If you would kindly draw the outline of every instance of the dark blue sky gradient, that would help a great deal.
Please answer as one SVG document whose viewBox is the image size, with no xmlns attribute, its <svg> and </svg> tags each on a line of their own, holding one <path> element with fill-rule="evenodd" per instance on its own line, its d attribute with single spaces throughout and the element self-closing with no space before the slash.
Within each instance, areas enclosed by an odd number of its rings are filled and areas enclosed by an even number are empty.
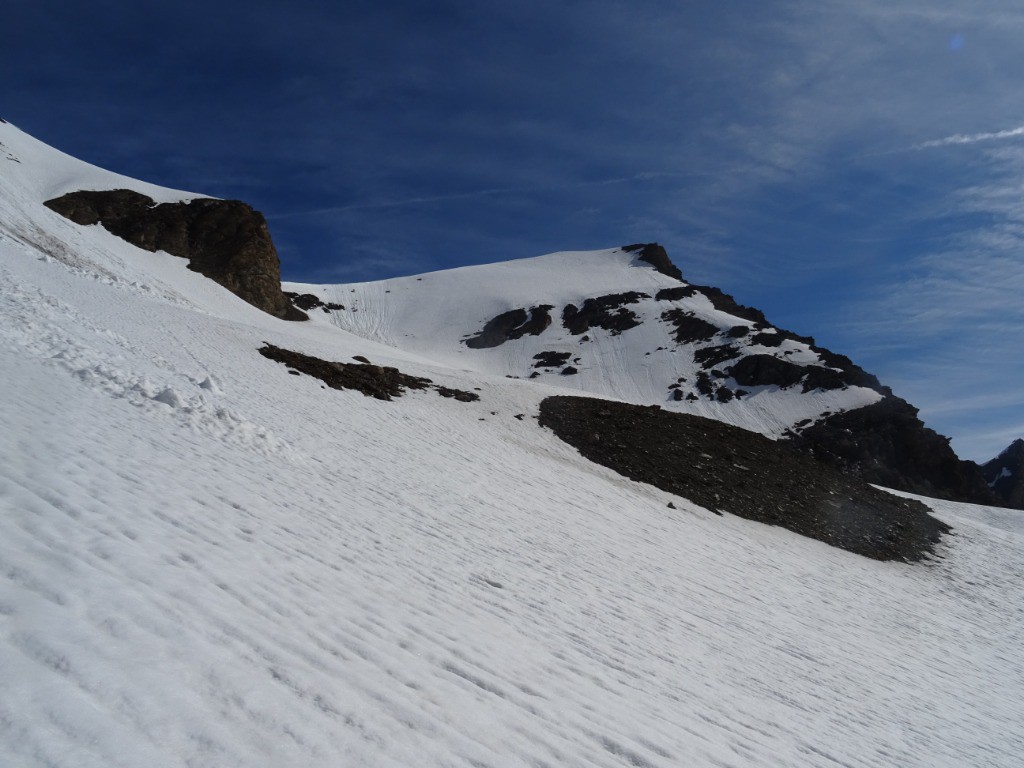
<svg viewBox="0 0 1024 768">
<path fill-rule="evenodd" d="M 1024 124 L 1024 13 L 1008 0 L 919 2 L 609 2 L 354 2 L 80 3 L 15 0 L 0 28 L 3 93 L 0 114 L 40 139 L 98 165 L 163 185 L 245 200 L 268 215 L 287 279 L 317 282 L 365 280 L 570 249 L 598 248 L 640 241 L 661 241 L 690 280 L 719 285 L 773 320 L 851 356 L 922 408 L 922 415 L 968 457 L 985 459 L 1024 431 L 1024 402 L 1015 383 L 1024 372 L 1020 352 L 1024 204 L 1014 192 L 1024 168 L 1024 138 L 982 136 Z M 964 140 L 926 148 L 919 145 L 959 134 Z"/>
</svg>

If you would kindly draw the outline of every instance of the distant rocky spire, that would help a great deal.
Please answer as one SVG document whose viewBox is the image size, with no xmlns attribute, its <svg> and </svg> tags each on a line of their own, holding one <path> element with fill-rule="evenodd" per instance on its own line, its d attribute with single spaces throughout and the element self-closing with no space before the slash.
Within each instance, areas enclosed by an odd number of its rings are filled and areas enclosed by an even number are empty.
<svg viewBox="0 0 1024 768">
<path fill-rule="evenodd" d="M 983 475 L 995 494 L 1009 507 L 1019 509 L 1024 509 L 1024 439 L 1019 438 L 1014 441 L 996 457 L 982 466 Z"/>
</svg>

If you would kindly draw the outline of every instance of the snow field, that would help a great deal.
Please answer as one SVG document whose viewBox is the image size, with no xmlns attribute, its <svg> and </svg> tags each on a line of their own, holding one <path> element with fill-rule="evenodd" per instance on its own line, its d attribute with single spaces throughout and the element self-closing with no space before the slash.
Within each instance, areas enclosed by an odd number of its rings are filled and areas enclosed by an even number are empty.
<svg viewBox="0 0 1024 768">
<path fill-rule="evenodd" d="M 188 270 L 181 259 L 138 251 L 99 229 L 58 224 L 33 196 L 70 173 L 65 160 L 41 151 L 34 188 L 0 184 L 0 373 L 0 761 L 5 766 L 533 766 L 1014 766 L 1024 750 L 1024 675 L 1019 664 L 1024 622 L 1024 527 L 1011 512 L 929 501 L 955 530 L 933 563 L 913 565 L 874 562 L 779 529 L 712 513 L 589 463 L 534 422 L 539 402 L 556 388 L 428 361 L 421 350 L 385 347 L 335 328 L 321 312 L 310 324 L 277 322 Z M 481 395 L 469 405 L 415 391 L 391 403 L 328 389 L 256 354 L 264 341 L 336 361 L 357 355 Z"/>
<path fill-rule="evenodd" d="M 1021 747 L 1020 676 L 1013 661 L 1021 640 L 1019 532 L 991 528 L 951 506 L 943 516 L 957 528 L 941 562 L 927 567 L 875 563 L 774 528 L 716 516 L 632 483 L 588 463 L 531 422 L 540 394 L 530 385 L 462 375 L 464 388 L 481 387 L 482 402 L 463 405 L 422 391 L 388 403 L 326 389 L 254 354 L 264 329 L 248 329 L 168 304 L 155 327 L 101 297 L 117 287 L 95 282 L 52 311 L 67 314 L 65 337 L 86 358 L 113 337 L 122 371 L 159 369 L 173 383 L 221 372 L 217 403 L 234 408 L 290 448 L 272 452 L 177 417 L 171 403 L 143 404 L 67 367 L 61 357 L 28 354 L 5 337 L 3 368 L 12 374 L 4 409 L 3 478 L 2 621 L 5 646 L 0 674 L 14 694 L 0 705 L 0 733 L 16 765 L 646 765 L 1012 765 Z M 91 295 L 113 311 L 103 325 L 82 323 Z M 23 266 L 58 276 L 63 266 L 36 261 Z M 383 350 L 347 338 L 371 358 Z M 282 326 L 281 335 L 304 333 L 302 326 Z M 21 306 L 47 305 L 29 294 Z"/>
</svg>

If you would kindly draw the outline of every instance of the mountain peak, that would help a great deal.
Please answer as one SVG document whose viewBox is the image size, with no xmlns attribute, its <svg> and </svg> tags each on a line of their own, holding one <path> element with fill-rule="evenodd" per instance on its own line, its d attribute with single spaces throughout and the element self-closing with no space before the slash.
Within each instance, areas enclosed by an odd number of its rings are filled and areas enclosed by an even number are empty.
<svg viewBox="0 0 1024 768">
<path fill-rule="evenodd" d="M 637 253 L 640 260 L 649 263 L 659 272 L 682 282 L 683 276 L 681 271 L 670 259 L 665 248 L 657 243 L 623 245 L 622 251 Z"/>
<path fill-rule="evenodd" d="M 1024 439 L 1019 438 L 1014 441 L 996 457 L 982 466 L 983 475 L 990 488 L 1007 506 L 1015 508 L 1024 508 Z"/>
<path fill-rule="evenodd" d="M 1024 456 L 1024 439 L 1018 438 L 1009 445 L 1001 454 L 1002 455 Z"/>
</svg>

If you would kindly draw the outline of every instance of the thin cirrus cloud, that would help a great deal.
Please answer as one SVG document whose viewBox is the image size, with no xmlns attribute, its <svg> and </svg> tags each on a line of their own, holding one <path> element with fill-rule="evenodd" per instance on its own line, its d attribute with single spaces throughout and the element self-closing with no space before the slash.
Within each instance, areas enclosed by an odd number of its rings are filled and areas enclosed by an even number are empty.
<svg viewBox="0 0 1024 768">
<path fill-rule="evenodd" d="M 324 207 L 274 215 L 267 218 L 277 220 L 354 211 L 405 207 L 514 194 L 532 194 L 540 192 L 560 191 L 579 188 L 607 186 L 685 176 L 678 173 L 646 171 L 623 176 L 562 184 L 554 184 L 531 186 L 511 186 L 480 189 L 457 193 L 412 197 Z"/>
<path fill-rule="evenodd" d="M 956 134 L 924 142 L 913 146 L 912 149 L 919 150 L 949 146 L 966 145 L 1009 139 L 1024 136 L 1024 125 L 1013 128 L 999 131 L 968 134 Z"/>
</svg>

